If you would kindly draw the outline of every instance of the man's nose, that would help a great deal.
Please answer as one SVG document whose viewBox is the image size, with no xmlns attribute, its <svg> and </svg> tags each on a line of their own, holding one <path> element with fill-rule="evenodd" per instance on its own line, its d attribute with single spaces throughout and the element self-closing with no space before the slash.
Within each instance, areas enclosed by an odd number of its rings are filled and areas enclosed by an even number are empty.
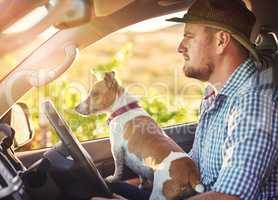
<svg viewBox="0 0 278 200">
<path fill-rule="evenodd" d="M 179 45 L 177 49 L 178 53 L 184 53 L 186 51 L 186 47 L 184 41 L 182 40 Z"/>
</svg>

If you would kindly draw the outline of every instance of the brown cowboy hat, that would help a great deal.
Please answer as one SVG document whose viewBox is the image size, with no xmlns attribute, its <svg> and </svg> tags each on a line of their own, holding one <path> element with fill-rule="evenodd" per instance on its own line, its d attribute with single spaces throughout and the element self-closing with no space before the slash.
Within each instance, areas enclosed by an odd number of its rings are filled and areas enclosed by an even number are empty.
<svg viewBox="0 0 278 200">
<path fill-rule="evenodd" d="M 250 42 L 250 37 L 252 29 L 255 23 L 256 19 L 255 15 L 245 6 L 245 3 L 240 0 L 230 0 L 228 1 L 224 0 L 196 0 L 188 10 L 188 12 L 181 18 L 176 17 L 166 20 L 169 21 L 180 22 L 185 23 L 204 24 L 210 27 L 216 28 L 230 33 L 233 38 L 235 39 L 248 50 L 255 59 L 258 60 L 258 55 L 255 48 L 255 45 Z"/>
</svg>

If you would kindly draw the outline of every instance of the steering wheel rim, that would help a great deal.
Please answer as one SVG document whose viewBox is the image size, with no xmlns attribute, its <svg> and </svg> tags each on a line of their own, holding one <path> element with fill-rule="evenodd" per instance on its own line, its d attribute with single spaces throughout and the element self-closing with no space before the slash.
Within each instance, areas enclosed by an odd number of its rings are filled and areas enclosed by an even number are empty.
<svg viewBox="0 0 278 200">
<path fill-rule="evenodd" d="M 94 163 L 92 158 L 80 143 L 73 133 L 72 132 L 72 131 L 66 122 L 56 109 L 51 101 L 47 101 L 42 104 L 43 112 L 45 114 L 51 125 L 54 128 L 63 144 L 75 161 L 79 163 L 82 168 L 93 182 L 97 182 L 101 191 L 100 190 L 100 194 L 104 197 L 112 198 L 112 194 L 108 186 L 99 172 Z"/>
</svg>

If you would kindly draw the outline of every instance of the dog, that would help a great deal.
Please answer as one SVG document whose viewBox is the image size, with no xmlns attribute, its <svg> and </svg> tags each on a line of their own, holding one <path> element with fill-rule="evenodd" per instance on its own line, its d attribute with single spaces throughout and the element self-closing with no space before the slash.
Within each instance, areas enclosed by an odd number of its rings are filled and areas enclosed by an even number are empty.
<svg viewBox="0 0 278 200">
<path fill-rule="evenodd" d="M 124 163 L 138 175 L 143 178 L 153 181 L 153 187 L 150 200 L 166 200 L 179 199 L 186 193 L 194 191 L 198 193 L 203 192 L 204 188 L 200 182 L 200 176 L 197 167 L 194 162 L 172 139 L 168 137 L 154 120 L 150 117 L 146 111 L 139 106 L 136 98 L 127 92 L 116 80 L 114 72 L 107 72 L 102 81 L 97 81 L 93 86 L 87 98 L 74 109 L 78 112 L 83 115 L 97 114 L 105 112 L 110 113 L 109 124 L 110 138 L 112 154 L 115 162 L 115 170 L 114 175 L 107 178 L 108 182 L 116 182 L 120 180 L 123 174 Z"/>
</svg>

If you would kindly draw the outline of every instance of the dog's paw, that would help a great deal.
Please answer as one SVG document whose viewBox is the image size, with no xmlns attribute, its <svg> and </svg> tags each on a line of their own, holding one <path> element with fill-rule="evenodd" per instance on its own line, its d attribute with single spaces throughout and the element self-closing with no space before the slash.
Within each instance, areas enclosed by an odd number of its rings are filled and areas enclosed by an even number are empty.
<svg viewBox="0 0 278 200">
<path fill-rule="evenodd" d="M 111 175 L 111 176 L 106 177 L 105 180 L 110 183 L 114 183 L 120 181 L 120 178 L 116 176 Z"/>
<path fill-rule="evenodd" d="M 146 189 L 144 190 L 148 189 L 152 189 L 153 185 L 152 181 L 145 179 L 144 178 L 141 182 L 141 184 L 137 187 L 140 189 Z"/>
</svg>

